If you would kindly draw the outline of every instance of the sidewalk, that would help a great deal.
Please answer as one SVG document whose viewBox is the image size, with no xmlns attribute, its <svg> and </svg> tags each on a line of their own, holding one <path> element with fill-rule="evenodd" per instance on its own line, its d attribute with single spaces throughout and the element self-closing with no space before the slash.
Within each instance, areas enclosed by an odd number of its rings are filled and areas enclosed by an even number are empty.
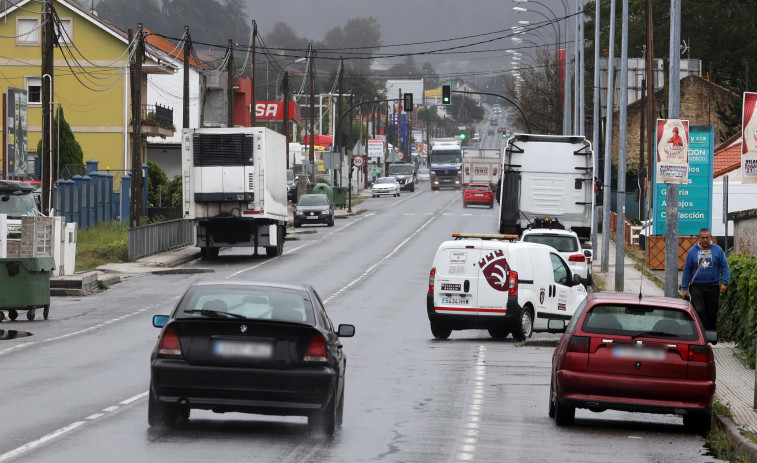
<svg viewBox="0 0 757 463">
<path fill-rule="evenodd" d="M 716 385 L 716 398 L 731 410 L 733 421 L 719 416 L 715 418 L 719 425 L 726 433 L 733 444 L 748 454 L 752 462 L 757 462 L 757 444 L 740 434 L 739 430 L 757 433 L 757 413 L 753 407 L 755 398 L 755 371 L 746 367 L 735 356 L 737 350 L 733 342 L 723 342 L 712 346 L 715 358 L 717 374 Z M 657 284 L 637 270 L 632 259 L 625 255 L 623 266 L 624 292 L 638 294 L 641 287 L 642 294 L 663 296 L 664 292 Z M 601 278 L 605 283 L 606 292 L 614 292 L 615 284 L 615 241 L 610 241 L 608 272 L 601 272 L 601 239 L 599 239 L 600 246 L 595 253 L 592 270 L 595 278 Z M 653 272 L 654 278 L 662 280 L 665 275 L 661 272 Z"/>
</svg>

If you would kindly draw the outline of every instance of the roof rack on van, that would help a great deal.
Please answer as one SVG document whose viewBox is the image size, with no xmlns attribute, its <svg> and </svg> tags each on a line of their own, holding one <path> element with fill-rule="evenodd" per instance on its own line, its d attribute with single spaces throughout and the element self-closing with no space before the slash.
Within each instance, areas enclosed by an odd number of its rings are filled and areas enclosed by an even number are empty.
<svg viewBox="0 0 757 463">
<path fill-rule="evenodd" d="M 493 234 L 467 233 L 453 233 L 452 237 L 456 239 L 456 240 L 469 238 L 475 238 L 487 240 L 516 240 L 520 237 L 517 235 Z"/>
</svg>

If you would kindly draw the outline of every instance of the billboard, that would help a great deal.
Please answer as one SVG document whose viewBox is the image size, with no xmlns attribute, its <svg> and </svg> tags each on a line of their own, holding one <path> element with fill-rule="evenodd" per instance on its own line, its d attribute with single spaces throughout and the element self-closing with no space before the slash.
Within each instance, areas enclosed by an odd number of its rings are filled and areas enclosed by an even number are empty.
<svg viewBox="0 0 757 463">
<path fill-rule="evenodd" d="M 23 176 L 27 175 L 27 165 L 26 161 L 27 151 L 27 91 L 19 89 L 8 87 L 7 92 L 6 112 L 4 115 L 6 123 L 5 132 L 6 154 L 4 165 L 5 178 L 11 178 Z"/>
<path fill-rule="evenodd" d="M 755 108 L 757 105 L 757 93 L 745 92 L 743 96 L 742 123 L 742 146 L 741 155 L 742 183 L 757 183 L 757 118 L 755 117 Z"/>
<path fill-rule="evenodd" d="M 690 126 L 688 132 L 688 164 L 687 181 L 679 186 L 679 235 L 684 236 L 698 235 L 699 229 L 706 227 L 712 228 L 713 165 L 714 157 L 714 126 Z M 654 198 L 653 235 L 665 235 L 667 207 L 667 183 L 658 181 L 655 185 Z M 656 155 L 655 160 L 657 165 L 659 159 Z"/>
</svg>

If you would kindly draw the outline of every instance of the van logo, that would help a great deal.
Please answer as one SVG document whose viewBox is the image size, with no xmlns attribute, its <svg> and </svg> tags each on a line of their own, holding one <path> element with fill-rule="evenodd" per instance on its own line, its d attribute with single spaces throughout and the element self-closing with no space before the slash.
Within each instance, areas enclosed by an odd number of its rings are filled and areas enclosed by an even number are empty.
<svg viewBox="0 0 757 463">
<path fill-rule="evenodd" d="M 479 262 L 483 274 L 490 286 L 494 289 L 498 291 L 504 292 L 508 291 L 507 277 L 510 269 L 502 251 L 496 251 L 491 253 Z"/>
<path fill-rule="evenodd" d="M 543 304 L 545 299 L 545 289 L 543 288 L 541 288 L 539 298 L 540 304 Z"/>
</svg>

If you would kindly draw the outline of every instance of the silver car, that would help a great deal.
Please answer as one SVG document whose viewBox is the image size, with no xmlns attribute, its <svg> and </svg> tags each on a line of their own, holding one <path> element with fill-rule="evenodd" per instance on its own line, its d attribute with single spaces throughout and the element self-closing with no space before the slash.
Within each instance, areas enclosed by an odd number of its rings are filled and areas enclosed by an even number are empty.
<svg viewBox="0 0 757 463">
<path fill-rule="evenodd" d="M 372 195 L 374 198 L 378 196 L 385 195 L 400 196 L 400 184 L 392 177 L 381 177 L 376 180 L 372 187 Z"/>
</svg>

